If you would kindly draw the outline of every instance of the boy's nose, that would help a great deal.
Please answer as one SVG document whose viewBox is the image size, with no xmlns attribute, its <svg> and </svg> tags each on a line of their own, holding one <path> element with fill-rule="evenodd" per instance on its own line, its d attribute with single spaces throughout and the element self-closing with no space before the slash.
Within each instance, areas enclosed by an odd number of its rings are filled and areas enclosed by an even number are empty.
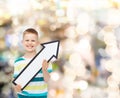
<svg viewBox="0 0 120 98">
<path fill-rule="evenodd" d="M 30 45 L 33 43 L 30 41 L 27 43 Z"/>
</svg>

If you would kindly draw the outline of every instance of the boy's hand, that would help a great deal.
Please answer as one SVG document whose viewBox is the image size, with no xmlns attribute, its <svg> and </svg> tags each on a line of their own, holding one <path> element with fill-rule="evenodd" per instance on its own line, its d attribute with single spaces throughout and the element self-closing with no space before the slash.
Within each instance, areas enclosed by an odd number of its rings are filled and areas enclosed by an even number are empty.
<svg viewBox="0 0 120 98">
<path fill-rule="evenodd" d="M 45 71 L 47 71 L 48 65 L 47 61 L 45 60 L 43 60 L 42 66 L 42 70 Z"/>
<path fill-rule="evenodd" d="M 42 67 L 42 69 L 44 80 L 46 83 L 49 81 L 50 77 L 49 72 L 47 71 L 49 63 L 48 65 L 48 62 L 45 60 L 43 60 Z"/>
<path fill-rule="evenodd" d="M 21 86 L 19 85 L 15 85 L 15 87 L 14 87 L 16 92 L 20 92 L 21 90 Z"/>
</svg>

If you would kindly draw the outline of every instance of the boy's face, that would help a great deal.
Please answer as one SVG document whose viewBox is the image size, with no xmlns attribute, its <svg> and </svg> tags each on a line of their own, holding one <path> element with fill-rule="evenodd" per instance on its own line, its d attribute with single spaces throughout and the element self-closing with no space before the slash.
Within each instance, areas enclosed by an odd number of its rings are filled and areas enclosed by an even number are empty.
<svg viewBox="0 0 120 98">
<path fill-rule="evenodd" d="M 26 33 L 23 38 L 22 43 L 24 47 L 24 48 L 27 52 L 31 52 L 36 51 L 36 47 L 37 47 L 39 43 L 38 42 L 38 36 L 35 34 L 30 33 Z"/>
</svg>

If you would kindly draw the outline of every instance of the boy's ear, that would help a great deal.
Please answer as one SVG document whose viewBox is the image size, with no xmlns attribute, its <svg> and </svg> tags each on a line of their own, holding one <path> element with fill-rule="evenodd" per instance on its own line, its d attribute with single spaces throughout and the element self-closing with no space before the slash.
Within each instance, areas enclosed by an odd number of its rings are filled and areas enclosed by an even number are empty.
<svg viewBox="0 0 120 98">
<path fill-rule="evenodd" d="M 23 44 L 23 40 L 21 40 L 22 45 Z"/>
<path fill-rule="evenodd" d="M 38 45 L 40 45 L 40 41 L 38 41 Z"/>
</svg>

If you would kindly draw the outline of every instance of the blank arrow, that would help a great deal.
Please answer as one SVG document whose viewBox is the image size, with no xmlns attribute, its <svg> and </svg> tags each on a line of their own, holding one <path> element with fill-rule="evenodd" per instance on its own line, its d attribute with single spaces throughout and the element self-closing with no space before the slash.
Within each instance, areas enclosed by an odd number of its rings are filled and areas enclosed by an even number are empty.
<svg viewBox="0 0 120 98">
<path fill-rule="evenodd" d="M 46 62 L 48 62 L 53 59 L 55 59 L 53 60 L 57 59 L 58 56 L 59 46 L 60 41 L 51 41 L 53 42 L 49 42 L 41 44 L 43 47 L 37 54 L 27 65 L 19 74 L 13 81 L 13 82 L 16 86 L 17 84 L 21 85 L 22 90 L 26 87 L 29 82 L 35 77 L 42 68 L 42 63 L 44 59 L 48 61 Z"/>
</svg>

